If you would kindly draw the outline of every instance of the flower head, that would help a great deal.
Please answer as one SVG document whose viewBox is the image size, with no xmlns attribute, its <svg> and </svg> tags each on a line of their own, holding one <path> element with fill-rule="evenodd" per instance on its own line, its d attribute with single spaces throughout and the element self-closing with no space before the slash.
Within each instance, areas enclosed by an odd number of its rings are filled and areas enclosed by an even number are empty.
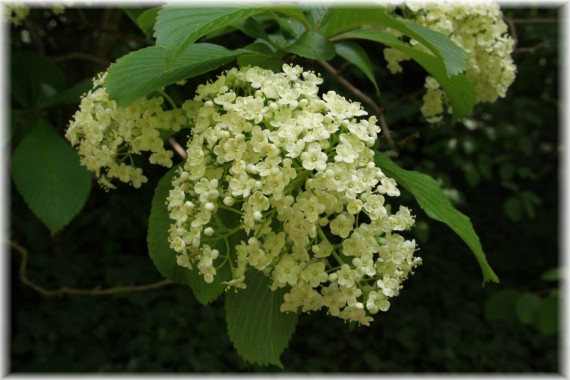
<svg viewBox="0 0 570 380">
<path fill-rule="evenodd" d="M 79 110 L 75 113 L 66 132 L 66 138 L 77 148 L 81 163 L 97 176 L 99 183 L 106 188 L 114 188 L 113 179 L 130 184 L 137 188 L 147 181 L 141 169 L 134 165 L 133 157 L 144 152 L 151 152 L 149 162 L 171 168 L 173 152 L 164 148 L 161 131 L 178 131 L 187 121 L 180 109 L 163 110 L 163 97 L 142 98 L 125 107 L 118 107 L 116 102 L 110 99 L 104 84 L 106 72 L 93 79 L 93 89 L 82 97 Z"/>
<path fill-rule="evenodd" d="M 284 65 L 283 72 L 276 73 L 256 67 L 229 70 L 212 83 L 199 86 L 196 97 L 181 106 L 194 128 L 187 146 L 188 158 L 175 176 L 167 203 L 171 218 L 170 245 L 177 254 L 177 263 L 187 268 L 197 268 L 208 282 L 213 281 L 220 266 L 229 261 L 232 275 L 225 285 L 242 288 L 247 270 L 259 270 L 270 278 L 272 289 L 287 288 L 280 310 L 292 312 L 325 309 L 332 315 L 367 325 L 373 318 L 369 315 L 389 309 L 386 293 L 395 296 L 406 278 L 421 260 L 414 257 L 415 241 L 402 238 L 397 232 L 410 228 L 415 221 L 406 207 L 392 215 L 387 206 L 391 198 L 400 195 L 396 183 L 375 166 L 371 149 L 380 130 L 374 117 L 360 119 L 367 114 L 360 106 L 333 92 L 319 96 L 320 76 L 296 66 Z"/>
<path fill-rule="evenodd" d="M 410 1 L 405 4 L 412 12 L 409 21 L 429 28 L 446 35 L 455 43 L 467 52 L 468 62 L 465 74 L 475 87 L 478 102 L 495 102 L 498 98 L 506 96 L 507 90 L 514 80 L 516 73 L 516 68 L 511 57 L 514 41 L 507 33 L 507 26 L 503 20 L 503 16 L 498 4 L 494 2 L 483 2 L 475 4 L 456 3 L 450 1 L 442 2 Z M 425 83 L 426 93 L 423 98 L 424 104 L 421 109 L 428 122 L 434 123 L 442 120 L 442 114 L 450 109 L 446 105 L 447 99 L 438 82 L 433 78 L 428 76 Z M 410 58 L 395 48 L 387 48 L 384 52 L 388 65 L 389 70 L 393 73 L 401 72 L 402 68 L 398 63 Z M 411 44 L 420 50 L 425 48 L 412 39 Z"/>
</svg>

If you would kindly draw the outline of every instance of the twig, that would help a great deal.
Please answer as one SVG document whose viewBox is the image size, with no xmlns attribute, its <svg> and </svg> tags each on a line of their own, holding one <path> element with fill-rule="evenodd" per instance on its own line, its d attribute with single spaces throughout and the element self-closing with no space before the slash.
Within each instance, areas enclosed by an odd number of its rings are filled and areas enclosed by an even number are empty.
<svg viewBox="0 0 570 380">
<path fill-rule="evenodd" d="M 365 94 L 342 76 L 332 65 L 325 61 L 319 61 L 319 64 L 324 68 L 332 75 L 333 75 L 338 82 L 354 94 L 357 98 L 370 107 L 377 116 L 381 125 L 383 135 L 389 147 L 394 152 L 391 152 L 397 156 L 397 148 L 394 142 L 384 116 L 384 110 L 371 98 Z"/>
<path fill-rule="evenodd" d="M 174 284 L 171 280 L 165 280 L 153 283 L 142 285 L 134 285 L 124 286 L 102 289 L 98 287 L 93 289 L 78 289 L 63 287 L 53 290 L 46 289 L 30 280 L 27 276 L 27 264 L 29 255 L 26 249 L 13 241 L 9 241 L 8 244 L 21 255 L 21 261 L 19 269 L 19 276 L 22 283 L 27 286 L 33 289 L 37 292 L 47 297 L 58 296 L 62 296 L 66 294 L 73 295 L 98 296 L 102 296 L 121 293 L 146 291 Z"/>
<path fill-rule="evenodd" d="M 71 53 L 53 57 L 51 58 L 56 62 L 60 62 L 68 60 L 79 59 L 81 59 L 86 60 L 105 65 L 110 65 L 111 62 L 109 60 L 99 57 L 85 53 L 77 52 L 73 52 L 75 53 Z"/>
<path fill-rule="evenodd" d="M 416 139 L 420 138 L 420 133 L 417 131 L 415 131 L 409 135 L 405 137 L 401 140 L 396 143 L 399 148 L 401 148 L 403 147 L 410 142 Z"/>
<path fill-rule="evenodd" d="M 533 53 L 537 50 L 545 46 L 546 44 L 543 42 L 542 42 L 530 47 L 524 47 L 518 48 L 513 51 L 513 53 Z"/>
<path fill-rule="evenodd" d="M 180 144 L 172 137 L 169 138 L 169 143 L 170 143 L 174 150 L 179 156 L 185 160 L 187 159 L 187 154 L 186 152 Z"/>
<path fill-rule="evenodd" d="M 378 114 L 377 114 L 383 134 L 390 148 L 391 149 L 383 153 L 393 158 L 398 157 L 398 150 L 392 138 L 390 130 L 388 127 L 385 117 L 383 112 Z"/>
<path fill-rule="evenodd" d="M 402 104 L 402 102 L 406 101 L 409 99 L 414 99 L 425 91 L 424 87 L 421 87 L 413 91 L 409 92 L 408 92 L 404 95 L 398 98 L 393 100 L 385 105 L 384 108 L 385 110 L 389 110 L 395 106 Z"/>
<path fill-rule="evenodd" d="M 110 35 L 110 36 L 126 41 L 133 41 L 138 42 L 147 46 L 153 44 L 153 42 L 149 39 L 130 34 L 125 34 L 117 32 L 114 32 L 111 30 L 100 27 L 98 29 L 101 33 Z"/>
<path fill-rule="evenodd" d="M 507 24 L 510 30 L 510 33 L 513 40 L 513 49 L 515 48 L 518 42 L 518 37 L 516 27 L 514 22 L 513 19 L 506 17 L 504 17 L 504 20 Z"/>
<path fill-rule="evenodd" d="M 108 28 L 104 26 L 94 25 L 89 21 L 81 9 L 78 9 L 79 14 L 81 19 L 81 23 L 80 27 L 87 27 L 97 31 L 104 34 L 107 34 L 118 39 L 129 41 L 135 41 L 147 45 L 151 45 L 152 41 L 146 38 L 140 37 L 135 35 L 129 34 L 126 35 L 117 31 L 112 28 Z"/>
<path fill-rule="evenodd" d="M 553 23 L 557 23 L 560 21 L 556 18 L 529 18 L 527 19 L 511 19 L 513 23 L 518 24 L 540 24 Z"/>
<path fill-rule="evenodd" d="M 348 68 L 352 66 L 353 64 L 349 62 L 345 62 L 337 69 L 337 73 L 340 75 Z"/>
</svg>

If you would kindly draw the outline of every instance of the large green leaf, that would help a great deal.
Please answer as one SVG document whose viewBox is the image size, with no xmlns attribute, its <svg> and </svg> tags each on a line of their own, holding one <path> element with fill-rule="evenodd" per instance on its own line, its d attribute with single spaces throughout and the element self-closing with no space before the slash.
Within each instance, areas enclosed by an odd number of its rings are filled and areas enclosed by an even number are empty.
<svg viewBox="0 0 570 380">
<path fill-rule="evenodd" d="M 262 365 L 273 364 L 283 368 L 279 357 L 287 346 L 290 339 L 295 330 L 297 319 L 297 313 L 284 313 L 279 310 L 286 289 L 279 289 L 273 293 L 270 288 L 270 279 L 260 272 L 255 270 L 250 270 L 246 276 L 246 289 L 236 291 L 229 291 L 226 296 L 226 321 L 230 338 L 238 353 L 244 360 Z"/>
<path fill-rule="evenodd" d="M 444 194 L 438 183 L 431 177 L 425 174 L 414 171 L 405 170 L 396 165 L 389 157 L 381 153 L 375 154 L 375 162 L 383 171 L 387 175 L 395 179 L 397 183 L 401 185 L 413 195 L 420 206 L 430 218 L 445 223 L 467 244 L 474 254 L 481 268 L 483 275 L 483 282 L 499 282 L 498 278 L 488 263 L 480 242 L 479 238 L 475 231 L 469 218 L 453 207 Z"/>
<path fill-rule="evenodd" d="M 365 26 L 378 27 L 388 27 L 398 31 L 403 34 L 414 39 L 429 49 L 434 55 L 442 60 L 448 76 L 452 76 L 461 72 L 467 68 L 467 53 L 442 33 L 434 31 L 428 28 L 405 21 L 390 17 L 384 8 L 378 7 L 353 7 L 351 8 L 332 8 L 330 11 L 330 16 L 321 29 L 322 33 L 329 38 L 354 29 Z"/>
<path fill-rule="evenodd" d="M 125 106 L 157 89 L 184 79 L 199 75 L 215 69 L 231 61 L 245 51 L 239 50 L 229 50 L 221 46 L 207 43 L 199 43 L 191 46 L 179 56 L 173 66 L 167 69 L 165 61 L 161 54 L 161 48 L 154 46 L 138 50 L 122 57 L 109 68 L 108 75 L 106 79 L 106 86 L 111 98 L 116 100 L 119 106 Z"/>
<path fill-rule="evenodd" d="M 12 177 L 18 190 L 25 201 L 34 213 L 49 229 L 53 235 L 67 225 L 80 211 L 87 199 L 91 188 L 91 177 L 88 171 L 81 166 L 76 152 L 56 131 L 46 120 L 38 119 L 33 128 L 14 151 L 11 163 Z"/>
<path fill-rule="evenodd" d="M 472 84 L 464 74 L 457 74 L 452 76 L 448 76 L 443 61 L 437 57 L 421 51 L 404 43 L 390 34 L 379 30 L 369 29 L 362 29 L 348 32 L 338 36 L 337 39 L 364 39 L 378 42 L 399 49 L 417 62 L 432 76 L 438 81 L 445 92 L 451 104 L 453 111 L 453 122 L 469 115 L 476 101 L 476 93 Z"/>
<path fill-rule="evenodd" d="M 353 29 L 359 28 L 366 25 L 375 26 L 381 26 L 387 15 L 385 9 L 382 7 L 349 7 L 331 7 L 328 11 L 328 16 L 320 29 L 322 34 L 330 38 Z"/>
<path fill-rule="evenodd" d="M 443 60 L 448 76 L 452 76 L 460 73 L 466 70 L 468 61 L 466 52 L 447 37 L 446 35 L 423 26 L 407 22 L 392 19 L 387 25 L 406 34 L 426 46 L 435 55 Z"/>
<path fill-rule="evenodd" d="M 376 94 L 379 95 L 380 93 L 374 74 L 373 70 L 373 66 L 365 50 L 359 45 L 353 42 L 347 41 L 342 41 L 335 44 L 336 53 L 348 61 L 352 63 L 356 66 L 367 76 L 374 86 L 376 90 Z"/>
<path fill-rule="evenodd" d="M 335 47 L 327 38 L 317 32 L 307 31 L 296 41 L 292 45 L 288 46 L 285 50 L 303 57 L 316 60 L 331 60 L 335 55 Z"/>
<path fill-rule="evenodd" d="M 224 290 L 225 286 L 221 284 L 221 281 L 227 280 L 229 275 L 229 269 L 226 264 L 215 277 L 215 281 L 211 284 L 207 284 L 196 268 L 192 270 L 179 266 L 176 261 L 176 252 L 170 248 L 168 240 L 169 233 L 169 229 L 171 222 L 166 204 L 166 200 L 170 190 L 172 187 L 171 182 L 173 177 L 176 173 L 178 166 L 173 166 L 163 177 L 159 182 L 155 190 L 150 213 L 147 234 L 147 243 L 150 256 L 155 266 L 161 275 L 172 281 L 191 287 L 194 294 L 198 301 L 203 304 L 207 304 L 217 299 Z"/>
<path fill-rule="evenodd" d="M 201 37 L 213 31 L 230 25 L 246 18 L 252 16 L 265 10 L 264 8 L 249 8 L 241 6 L 229 7 L 190 7 L 170 6 L 166 5 L 160 10 L 157 17 L 155 27 L 155 34 L 157 46 L 161 48 L 168 65 L 174 64 L 178 57 L 185 52 L 187 48 Z"/>
</svg>

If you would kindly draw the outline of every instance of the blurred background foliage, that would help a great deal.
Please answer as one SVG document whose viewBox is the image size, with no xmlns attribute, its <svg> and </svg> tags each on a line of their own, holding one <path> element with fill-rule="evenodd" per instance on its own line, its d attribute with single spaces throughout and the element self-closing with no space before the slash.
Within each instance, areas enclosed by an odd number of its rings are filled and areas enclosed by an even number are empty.
<svg viewBox="0 0 570 380">
<path fill-rule="evenodd" d="M 424 262 L 387 313 L 378 316 L 373 326 L 350 329 L 341 321 L 319 313 L 300 316 L 297 332 L 282 357 L 287 372 L 345 372 L 408 373 L 437 372 L 490 373 L 559 372 L 559 244 L 559 74 L 560 8 L 504 8 L 504 13 L 516 33 L 517 45 L 513 56 L 518 67 L 518 76 L 506 99 L 478 106 L 464 123 L 429 126 L 420 115 L 424 73 L 410 62 L 403 62 L 405 75 L 389 75 L 381 50 L 374 44 L 365 47 L 375 63 L 375 73 L 381 86 L 380 101 L 396 141 L 404 141 L 398 161 L 404 167 L 426 172 L 438 180 L 455 206 L 471 218 L 500 282 L 482 287 L 479 266 L 461 240 L 443 225 L 427 219 L 408 194 L 402 195 L 417 215 L 415 234 Z M 143 292 L 96 297 L 82 296 L 45 297 L 23 284 L 19 276 L 20 256 L 13 250 L 10 269 L 11 301 L 10 307 L 9 366 L 12 373 L 119 372 L 272 372 L 280 370 L 249 365 L 236 356 L 226 332 L 223 299 L 208 306 L 199 305 L 189 289 L 176 285 Z M 69 8 L 57 16 L 49 9 L 33 8 L 23 25 L 10 27 L 11 127 L 6 137 L 13 151 L 38 116 L 48 118 L 62 136 L 81 94 L 90 87 L 89 79 L 125 53 L 152 44 L 121 9 Z M 84 210 L 65 229 L 54 235 L 30 211 L 11 182 L 10 207 L 10 239 L 29 251 L 27 276 L 47 289 L 108 287 L 149 283 L 162 280 L 146 253 L 146 226 L 154 186 L 165 170 L 150 165 L 144 168 L 150 180 L 140 191 L 124 186 L 107 193 L 94 185 Z M 342 75 L 374 97 L 374 89 L 360 71 L 348 66 Z M 236 32 L 217 42 L 224 45 L 243 44 L 245 36 Z M 208 78 L 204 76 L 191 80 L 178 96 L 190 97 L 192 87 Z M 350 97 L 332 78 L 324 83 Z M 48 88 L 39 86 L 39 77 L 47 80 Z"/>
</svg>

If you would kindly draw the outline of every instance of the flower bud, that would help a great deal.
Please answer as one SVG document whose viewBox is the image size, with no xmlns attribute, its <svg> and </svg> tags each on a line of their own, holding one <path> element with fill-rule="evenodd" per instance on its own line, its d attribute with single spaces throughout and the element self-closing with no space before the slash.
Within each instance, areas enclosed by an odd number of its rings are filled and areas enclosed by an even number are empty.
<svg viewBox="0 0 570 380">
<path fill-rule="evenodd" d="M 228 196 L 223 199 L 224 206 L 225 205 L 229 207 L 233 206 L 235 203 L 235 199 L 232 197 Z"/>
</svg>

